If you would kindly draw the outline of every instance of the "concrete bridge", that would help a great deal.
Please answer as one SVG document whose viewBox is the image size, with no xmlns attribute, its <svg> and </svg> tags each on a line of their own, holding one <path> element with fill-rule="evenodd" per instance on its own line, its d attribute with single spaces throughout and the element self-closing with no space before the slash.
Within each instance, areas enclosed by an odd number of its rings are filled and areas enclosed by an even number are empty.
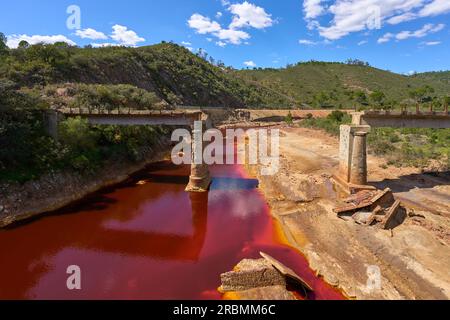
<svg viewBox="0 0 450 320">
<path fill-rule="evenodd" d="M 179 127 L 189 127 L 193 130 L 192 135 L 199 134 L 203 135 L 204 132 L 212 127 L 212 123 L 210 117 L 206 114 L 200 111 L 179 110 L 177 111 L 132 111 L 124 113 L 117 110 L 105 113 L 97 112 L 91 112 L 87 110 L 77 109 L 62 109 L 58 110 L 51 110 L 46 113 L 45 118 L 48 134 L 58 140 L 58 123 L 66 118 L 75 117 L 80 117 L 86 119 L 92 125 L 107 125 L 130 126 L 152 126 L 161 125 Z M 190 179 L 186 191 L 191 192 L 204 192 L 208 190 L 211 183 L 211 179 L 207 164 L 195 164 L 193 151 L 196 150 L 195 139 L 192 139 L 192 161 Z M 195 132 L 194 125 L 195 122 L 201 122 L 201 132 Z"/>
<path fill-rule="evenodd" d="M 417 112 L 413 113 L 403 112 L 380 112 L 376 111 L 358 112 L 352 113 L 352 124 L 340 126 L 340 141 L 339 168 L 338 172 L 334 177 L 339 184 L 345 187 L 344 190 L 351 192 L 352 189 L 365 189 L 369 188 L 367 178 L 367 136 L 370 132 L 371 128 L 382 127 L 405 128 L 430 128 L 441 129 L 450 128 L 450 115 L 447 108 L 445 112 Z"/>
</svg>

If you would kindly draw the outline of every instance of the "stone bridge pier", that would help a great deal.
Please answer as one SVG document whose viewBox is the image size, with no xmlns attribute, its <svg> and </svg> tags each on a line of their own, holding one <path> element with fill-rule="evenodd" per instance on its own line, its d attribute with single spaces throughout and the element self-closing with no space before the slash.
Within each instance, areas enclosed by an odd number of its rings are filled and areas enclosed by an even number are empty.
<svg viewBox="0 0 450 320">
<path fill-rule="evenodd" d="M 346 190 L 357 189 L 372 189 L 372 187 L 367 185 L 367 135 L 370 133 L 371 127 L 367 125 L 342 125 L 340 128 L 340 139 L 339 162 L 339 167 L 338 172 L 334 177 L 336 181 Z"/>
<path fill-rule="evenodd" d="M 204 161 L 203 157 L 203 153 L 205 148 L 205 144 L 203 140 L 203 136 L 206 131 L 211 128 L 210 123 L 204 120 L 196 122 L 192 129 L 192 147 L 191 172 L 188 186 L 186 188 L 186 192 L 204 192 L 208 191 L 210 185 L 212 180 L 210 174 L 208 165 Z"/>
</svg>

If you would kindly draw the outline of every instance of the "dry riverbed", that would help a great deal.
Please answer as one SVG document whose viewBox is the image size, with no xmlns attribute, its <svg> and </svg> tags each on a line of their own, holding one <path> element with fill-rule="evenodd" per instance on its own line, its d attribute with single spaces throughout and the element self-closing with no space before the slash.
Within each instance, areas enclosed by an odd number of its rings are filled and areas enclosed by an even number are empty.
<svg viewBox="0 0 450 320">
<path fill-rule="evenodd" d="M 263 191 L 275 217 L 280 223 L 289 242 L 306 256 L 313 270 L 324 277 L 327 282 L 338 287 L 350 298 L 363 299 L 448 299 L 450 295 L 450 248 L 450 180 L 448 174 L 422 174 L 418 169 L 386 167 L 383 159 L 369 156 L 369 179 L 371 184 L 379 188 L 391 188 L 396 196 L 407 209 L 408 215 L 404 223 L 393 230 L 384 230 L 378 226 L 363 226 L 350 221 L 340 220 L 332 210 L 339 202 L 330 179 L 338 164 L 338 139 L 317 130 L 301 128 L 285 128 L 281 129 L 280 145 L 281 149 L 281 169 L 277 175 L 268 177 L 258 176 Z M 377 266 L 381 272 L 381 291 L 367 285 L 370 280 L 368 272 L 371 266 Z M 250 171 L 257 175 L 259 171 L 256 167 L 249 167 Z"/>
</svg>

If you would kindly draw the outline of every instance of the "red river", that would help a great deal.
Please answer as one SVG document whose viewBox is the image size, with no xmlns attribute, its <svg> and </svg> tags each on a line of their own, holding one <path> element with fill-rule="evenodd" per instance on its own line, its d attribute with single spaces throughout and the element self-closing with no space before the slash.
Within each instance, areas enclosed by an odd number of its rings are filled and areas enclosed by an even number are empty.
<svg viewBox="0 0 450 320">
<path fill-rule="evenodd" d="M 0 231 L 0 299 L 219 299 L 223 296 L 216 290 L 220 283 L 220 274 L 231 270 L 243 258 L 259 258 L 259 252 L 264 251 L 291 267 L 313 287 L 315 291 L 307 299 L 343 299 L 342 295 L 314 275 L 304 257 L 281 241 L 265 200 L 257 187 L 259 182 L 248 177 L 241 165 L 218 165 L 211 168 L 213 179 L 210 192 L 202 194 L 188 194 L 184 190 L 188 180 L 189 170 L 187 166 L 176 167 L 169 162 L 162 162 L 150 166 L 124 183 L 113 188 L 108 188 L 70 207 Z M 66 285 L 67 267 L 74 264 L 81 268 L 81 290 L 69 291 Z"/>
</svg>

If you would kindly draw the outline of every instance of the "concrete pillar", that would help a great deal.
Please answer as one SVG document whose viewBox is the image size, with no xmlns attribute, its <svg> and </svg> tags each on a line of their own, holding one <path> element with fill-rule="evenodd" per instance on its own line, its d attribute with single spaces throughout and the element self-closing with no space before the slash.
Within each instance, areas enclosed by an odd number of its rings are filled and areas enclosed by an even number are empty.
<svg viewBox="0 0 450 320">
<path fill-rule="evenodd" d="M 365 186 L 363 185 L 367 185 L 367 152 L 366 148 L 367 144 L 366 142 L 367 136 L 367 132 L 362 131 L 358 131 L 354 133 L 353 143 L 353 147 L 351 160 L 350 181 L 351 184 Z"/>
<path fill-rule="evenodd" d="M 204 163 L 203 158 L 203 153 L 205 145 L 203 142 L 203 138 L 204 128 L 206 128 L 206 124 L 205 121 L 198 121 L 194 127 L 192 137 L 192 159 L 190 179 L 189 183 L 186 189 L 187 192 L 207 192 L 211 183 L 211 179 L 208 167 L 208 165 Z"/>
<path fill-rule="evenodd" d="M 44 119 L 45 129 L 48 135 L 54 139 L 54 140 L 58 140 L 58 125 L 60 118 L 60 117 L 59 113 L 55 110 L 47 110 L 44 114 Z"/>
<path fill-rule="evenodd" d="M 342 125 L 340 128 L 340 141 L 339 158 L 339 162 L 338 177 L 342 178 L 343 182 L 348 183 L 350 178 L 350 171 L 351 159 L 353 144 L 353 139 L 352 126 L 348 125 Z"/>
</svg>

